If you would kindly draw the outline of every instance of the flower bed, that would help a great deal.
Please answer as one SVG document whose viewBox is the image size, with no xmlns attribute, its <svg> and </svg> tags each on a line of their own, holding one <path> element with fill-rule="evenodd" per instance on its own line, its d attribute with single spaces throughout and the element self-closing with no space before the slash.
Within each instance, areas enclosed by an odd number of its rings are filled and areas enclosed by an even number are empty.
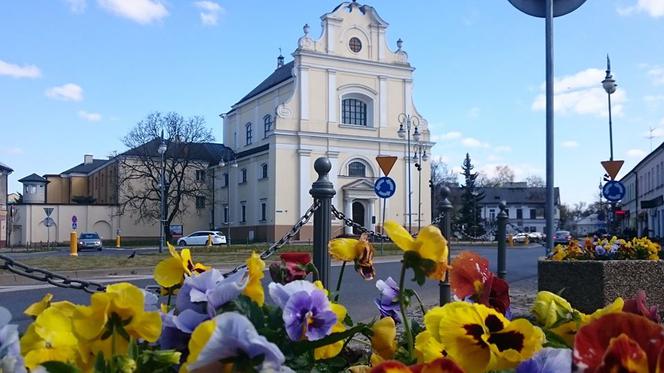
<svg viewBox="0 0 664 373">
<path fill-rule="evenodd" d="M 265 264 L 255 252 L 247 259 L 246 266 L 228 274 L 192 260 L 190 250 L 169 247 L 170 256 L 157 264 L 153 278 L 162 287 L 159 298 L 127 283 L 109 285 L 105 292 L 94 293 L 86 305 L 54 300 L 50 294 L 24 311 L 35 320 L 20 338 L 8 312 L 0 306 L 0 372 L 82 372 L 115 373 L 138 372 L 342 372 L 464 372 L 511 371 L 521 372 L 615 371 L 654 372 L 660 356 L 664 356 L 664 333 L 655 307 L 646 306 L 645 292 L 628 301 L 618 298 L 606 306 L 585 314 L 554 292 L 538 292 L 531 310 L 532 320 L 511 317 L 508 283 L 490 272 L 488 260 L 472 252 L 462 252 L 449 264 L 447 242 L 435 226 L 422 228 L 415 239 L 396 222 L 387 222 L 385 228 L 393 242 L 404 251 L 399 280 L 380 278 L 372 263 L 374 247 L 365 238 L 332 240 L 329 244 L 330 255 L 344 262 L 335 290 L 325 288 L 315 278 L 317 272 L 306 253 L 281 255 L 282 261 L 270 267 L 271 284 L 262 287 Z M 343 305 L 342 280 L 347 263 L 352 264 L 357 274 L 367 281 L 376 281 L 376 299 L 367 302 L 367 307 L 376 307 L 376 319 L 368 323 L 354 322 Z M 415 289 L 405 288 L 405 278 L 412 275 L 419 285 L 448 277 L 456 300 L 442 307 L 424 308 Z M 409 317 L 408 307 L 419 307 L 424 315 L 422 324 Z M 353 345 L 369 339 L 371 348 L 365 354 L 351 349 Z M 397 333 L 397 323 L 404 333 Z"/>
</svg>

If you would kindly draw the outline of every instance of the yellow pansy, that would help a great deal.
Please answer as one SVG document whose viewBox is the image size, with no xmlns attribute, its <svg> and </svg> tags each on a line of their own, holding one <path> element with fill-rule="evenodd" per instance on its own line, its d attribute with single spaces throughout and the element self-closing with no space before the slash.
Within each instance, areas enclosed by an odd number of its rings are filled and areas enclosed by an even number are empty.
<svg viewBox="0 0 664 373">
<path fill-rule="evenodd" d="M 499 370 L 515 368 L 520 362 L 530 358 L 541 349 L 544 338 L 543 332 L 525 319 L 510 321 L 498 312 L 481 304 L 474 304 L 463 302 L 453 302 L 441 307 L 432 308 L 425 316 L 426 331 L 430 333 L 420 338 L 420 346 L 430 342 L 425 337 L 435 340 L 445 347 L 445 353 L 467 372 L 485 372 L 491 370 Z M 421 350 L 429 352 L 429 348 Z"/>
<path fill-rule="evenodd" d="M 574 318 L 575 311 L 569 303 L 563 298 L 549 291 L 540 291 L 537 294 L 531 311 L 539 324 L 546 328 L 561 324 L 561 322 L 570 321 Z"/>
<path fill-rule="evenodd" d="M 328 244 L 329 254 L 335 259 L 347 262 L 354 262 L 357 270 L 364 279 L 371 280 L 375 277 L 375 270 L 373 266 L 374 250 L 373 245 L 369 242 L 367 233 L 363 233 L 359 239 L 341 238 L 331 240 Z"/>
<path fill-rule="evenodd" d="M 171 257 L 170 257 L 159 262 L 155 268 L 153 276 L 156 282 L 161 286 L 165 288 L 169 288 L 183 283 L 184 275 L 190 275 L 193 273 L 201 273 L 211 268 L 200 263 L 193 263 L 190 250 L 185 248 L 179 254 L 172 244 L 168 243 L 168 247 Z"/>
<path fill-rule="evenodd" d="M 447 241 L 438 228 L 432 225 L 422 228 L 419 232 L 416 238 L 413 238 L 409 232 L 399 224 L 392 220 L 385 221 L 385 231 L 393 242 L 402 250 L 406 252 L 416 252 L 421 258 L 433 261 L 437 267 L 426 274 L 431 278 L 441 280 L 443 279 L 448 268 L 448 248 Z"/>
<path fill-rule="evenodd" d="M 262 285 L 262 280 L 264 276 L 265 263 L 256 252 L 252 252 L 250 258 L 246 261 L 249 277 L 247 284 L 243 292 L 243 294 L 247 296 L 260 306 L 263 306 L 264 302 L 264 289 Z"/>
<path fill-rule="evenodd" d="M 370 360 L 372 365 L 376 365 L 386 360 L 389 360 L 393 358 L 397 348 L 396 335 L 396 328 L 394 320 L 392 317 L 384 317 L 373 324 L 372 329 L 373 334 L 371 338 L 372 353 Z"/>
<path fill-rule="evenodd" d="M 57 361 L 75 363 L 79 359 L 78 348 L 79 342 L 74 333 L 70 319 L 58 307 L 49 307 L 39 314 L 36 319 L 28 328 L 26 332 L 20 339 L 20 345 L 22 353 L 25 359 L 25 363 L 28 368 L 32 369 L 44 362 L 49 361 Z"/>
<path fill-rule="evenodd" d="M 343 347 L 345 340 L 341 340 L 334 343 L 321 347 L 314 349 L 314 356 L 315 360 L 328 359 L 337 356 L 341 351 Z M 330 303 L 330 307 L 337 317 L 337 322 L 332 328 L 330 333 L 337 333 L 345 331 L 346 327 L 343 321 L 346 317 L 347 313 L 347 309 L 343 305 L 335 303 Z"/>
<path fill-rule="evenodd" d="M 201 352 L 210 339 L 216 328 L 216 322 L 214 319 L 205 321 L 198 325 L 192 334 L 188 344 L 189 354 L 186 363 L 181 366 L 180 373 L 189 372 L 188 365 L 189 364 L 197 360 Z"/>
<path fill-rule="evenodd" d="M 36 317 L 49 307 L 53 296 L 51 293 L 47 293 L 42 299 L 32 304 L 25 309 L 24 314 L 32 317 Z"/>
<path fill-rule="evenodd" d="M 573 346 L 576 334 L 580 328 L 603 316 L 611 313 L 622 312 L 624 301 L 622 298 L 618 297 L 610 304 L 602 308 L 597 310 L 591 314 L 587 315 L 576 310 L 573 311 L 577 313 L 580 320 L 573 320 L 562 324 L 556 327 L 551 329 L 552 332 L 562 338 L 568 346 Z"/>
</svg>

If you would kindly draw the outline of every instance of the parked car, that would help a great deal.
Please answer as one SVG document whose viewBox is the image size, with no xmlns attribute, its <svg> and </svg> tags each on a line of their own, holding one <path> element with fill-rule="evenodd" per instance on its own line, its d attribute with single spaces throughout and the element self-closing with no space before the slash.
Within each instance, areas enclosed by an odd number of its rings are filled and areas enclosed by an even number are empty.
<svg viewBox="0 0 664 373">
<path fill-rule="evenodd" d="M 513 236 L 513 241 L 516 243 L 525 243 L 527 238 L 528 238 L 528 234 L 526 233 L 520 232 L 522 233 L 518 233 Z"/>
<path fill-rule="evenodd" d="M 89 249 L 95 249 L 101 252 L 102 248 L 102 241 L 100 236 L 95 232 L 86 232 L 81 234 L 78 240 L 78 244 L 77 246 L 78 250 Z"/>
<path fill-rule="evenodd" d="M 535 242 L 540 242 L 544 240 L 544 236 L 542 232 L 532 232 L 528 233 L 529 240 Z"/>
<path fill-rule="evenodd" d="M 226 244 L 226 238 L 221 232 L 215 231 L 196 231 L 186 236 L 179 238 L 177 242 L 178 246 L 186 246 L 203 245 L 207 245 L 209 236 L 211 236 L 212 242 L 213 245 L 217 245 Z"/>
<path fill-rule="evenodd" d="M 566 245 L 572 240 L 572 236 L 570 232 L 568 231 L 556 231 L 553 238 L 553 244 L 555 245 L 559 244 Z"/>
</svg>

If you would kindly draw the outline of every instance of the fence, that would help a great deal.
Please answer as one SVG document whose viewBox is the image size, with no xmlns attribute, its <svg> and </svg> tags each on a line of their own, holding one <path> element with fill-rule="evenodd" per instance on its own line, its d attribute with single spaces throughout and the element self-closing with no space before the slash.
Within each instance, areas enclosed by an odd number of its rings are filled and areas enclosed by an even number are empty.
<svg viewBox="0 0 664 373">
<path fill-rule="evenodd" d="M 336 193 L 334 186 L 328 177 L 331 167 L 331 163 L 328 158 L 321 157 L 315 161 L 314 168 L 318 175 L 318 179 L 313 183 L 310 192 L 313 199 L 312 204 L 298 221 L 284 236 L 261 253 L 260 256 L 264 261 L 297 236 L 301 228 L 313 218 L 313 263 L 319 271 L 319 278 L 326 288 L 330 285 L 329 278 L 331 265 L 327 247 L 332 231 L 332 217 L 341 220 L 345 226 L 349 226 L 361 233 L 366 233 L 374 240 L 384 241 L 390 239 L 386 236 L 367 229 L 346 216 L 334 206 L 331 202 Z M 20 263 L 5 255 L 0 254 L 0 269 L 5 269 L 15 274 L 51 284 L 59 287 L 80 289 L 90 293 L 97 291 L 104 291 L 105 287 L 98 283 L 75 279 L 71 279 L 45 270 L 30 267 Z M 506 227 L 508 218 L 505 201 L 499 204 L 500 212 L 497 218 L 497 230 L 495 235 L 497 240 L 497 260 L 498 276 L 504 279 L 506 275 Z M 432 224 L 439 226 L 445 237 L 451 237 L 451 219 L 453 207 L 448 198 L 450 191 L 449 187 L 442 187 L 441 192 L 441 214 L 432 219 Z M 448 273 L 447 277 L 439 283 L 440 290 L 439 294 L 441 305 L 451 301 L 451 294 Z M 225 275 L 231 274 L 245 267 L 240 265 Z M 448 262 L 451 262 L 451 247 L 448 253 Z"/>
</svg>

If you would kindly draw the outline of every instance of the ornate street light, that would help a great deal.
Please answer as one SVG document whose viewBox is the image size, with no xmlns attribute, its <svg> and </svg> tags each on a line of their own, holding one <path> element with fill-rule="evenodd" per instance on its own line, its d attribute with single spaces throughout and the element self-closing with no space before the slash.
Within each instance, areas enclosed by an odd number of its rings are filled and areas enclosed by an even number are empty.
<svg viewBox="0 0 664 373">
<path fill-rule="evenodd" d="M 397 135 L 401 138 L 407 137 L 407 150 L 405 153 L 409 158 L 407 159 L 408 163 L 407 172 L 407 181 L 408 189 L 407 187 L 408 211 L 408 231 L 412 233 L 412 205 L 411 196 L 412 192 L 411 187 L 411 176 L 410 165 L 411 161 L 410 157 L 411 151 L 411 129 L 413 139 L 417 142 L 420 138 L 420 133 L 418 129 L 419 123 L 419 119 L 415 116 L 411 116 L 410 114 L 400 113 L 398 119 L 400 126 Z"/>
<path fill-rule="evenodd" d="M 158 148 L 158 152 L 161 158 L 160 183 L 160 232 L 159 253 L 163 252 L 165 236 L 164 234 L 165 218 L 166 205 L 165 190 L 165 166 L 164 157 L 167 150 L 167 146 L 163 134 L 163 129 L 161 135 L 161 142 Z"/>
<path fill-rule="evenodd" d="M 610 160 L 613 161 L 613 152 L 612 129 L 612 123 L 611 100 L 611 96 L 616 90 L 617 86 L 616 82 L 613 78 L 611 73 L 610 60 L 607 54 L 607 65 L 606 76 L 602 83 L 604 89 L 607 93 L 608 99 L 609 128 L 610 144 Z"/>
<path fill-rule="evenodd" d="M 421 205 L 422 207 L 421 198 L 421 192 L 422 174 L 421 176 L 422 164 L 423 162 L 428 160 L 428 155 L 426 151 L 426 147 L 421 143 L 417 143 L 415 146 L 414 159 L 416 159 L 415 166 L 418 172 L 418 219 L 417 221 L 418 231 L 420 230 L 422 217 L 421 216 Z M 419 139 L 419 132 L 418 137 Z"/>
</svg>

